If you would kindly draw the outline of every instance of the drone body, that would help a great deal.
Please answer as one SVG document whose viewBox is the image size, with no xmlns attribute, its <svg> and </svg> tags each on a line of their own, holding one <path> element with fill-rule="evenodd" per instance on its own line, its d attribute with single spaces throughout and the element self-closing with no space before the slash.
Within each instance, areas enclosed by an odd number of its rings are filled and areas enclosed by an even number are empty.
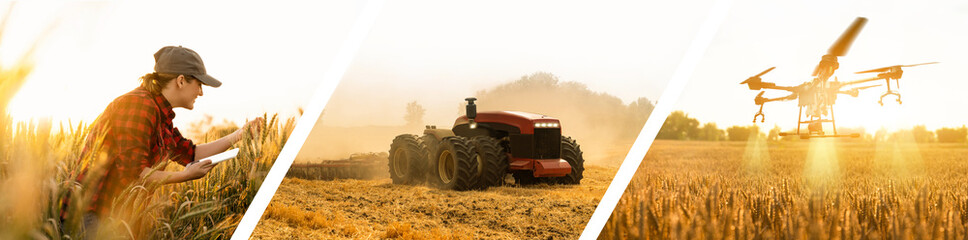
<svg viewBox="0 0 968 240">
<path fill-rule="evenodd" d="M 839 67 L 838 57 L 846 55 L 848 49 L 868 20 L 859 16 L 822 57 L 813 74 L 813 79 L 796 86 L 779 86 L 771 82 L 764 82 L 760 77 L 776 68 L 770 68 L 740 83 L 747 84 L 750 90 L 776 90 L 787 91 L 789 95 L 773 98 L 762 97 L 766 91 L 761 91 L 754 99 L 755 104 L 760 106 L 759 110 L 754 116 L 753 123 L 759 118 L 761 122 L 765 122 L 765 116 L 762 111 L 764 104 L 768 102 L 798 100 L 799 112 L 797 128 L 796 133 L 780 133 L 781 136 L 796 135 L 803 139 L 818 137 L 859 137 L 859 134 L 837 135 L 833 106 L 836 102 L 838 94 L 842 94 L 857 97 L 860 90 L 880 86 L 879 84 L 855 87 L 848 89 L 843 88 L 884 79 L 887 90 L 881 97 L 879 102 L 882 106 L 884 98 L 888 96 L 895 96 L 897 102 L 901 104 L 900 93 L 895 90 L 899 87 L 899 80 L 903 73 L 901 68 L 935 63 L 937 62 L 908 65 L 899 65 L 858 72 L 858 74 L 869 73 L 878 73 L 877 76 L 853 81 L 841 82 L 836 79 L 830 80 L 834 73 Z M 826 134 L 823 130 L 823 123 L 830 123 L 833 128 L 833 134 Z M 806 125 L 806 132 L 801 131 L 802 125 Z M 894 79 L 894 90 L 890 85 Z"/>
</svg>

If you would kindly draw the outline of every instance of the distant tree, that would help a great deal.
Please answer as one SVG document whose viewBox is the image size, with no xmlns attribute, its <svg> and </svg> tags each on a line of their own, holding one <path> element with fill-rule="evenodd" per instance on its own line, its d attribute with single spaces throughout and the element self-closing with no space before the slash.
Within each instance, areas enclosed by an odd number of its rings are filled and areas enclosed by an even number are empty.
<svg viewBox="0 0 968 240">
<path fill-rule="evenodd" d="M 642 128 L 654 109 L 654 104 L 644 97 L 642 97 L 628 104 L 627 109 L 627 116 L 617 116 L 617 121 L 621 121 L 624 125 L 623 129 L 630 129 L 627 131 L 623 131 L 620 133 L 620 137 L 631 139 L 633 139 L 637 137 L 640 131 L 637 131 Z"/>
<path fill-rule="evenodd" d="M 884 141 L 888 140 L 889 136 L 888 130 L 886 128 L 882 127 L 875 132 L 873 139 L 873 141 L 877 142 Z"/>
<path fill-rule="evenodd" d="M 927 128 L 923 125 L 917 125 L 911 129 L 911 132 L 914 137 L 915 141 L 921 143 L 935 142 L 936 140 L 933 132 L 930 131 L 926 129 Z"/>
<path fill-rule="evenodd" d="M 633 121 L 639 124 L 643 124 L 648 118 L 651 114 L 655 107 L 654 104 L 644 97 L 642 97 L 628 104 L 628 108 L 632 116 Z"/>
<path fill-rule="evenodd" d="M 726 140 L 725 131 L 719 129 L 715 123 L 710 123 L 703 124 L 703 127 L 699 129 L 698 140 L 714 141 L 719 141 Z"/>
<path fill-rule="evenodd" d="M 684 140 L 697 139 L 699 134 L 699 124 L 698 120 L 688 117 L 688 115 L 682 111 L 674 111 L 666 119 L 656 138 L 661 139 Z"/>
<path fill-rule="evenodd" d="M 774 127 L 769 131 L 767 139 L 769 140 L 767 141 L 778 141 L 779 139 L 779 133 L 783 132 L 782 131 L 781 129 L 778 125 L 774 125 Z"/>
<path fill-rule="evenodd" d="M 414 101 L 407 104 L 406 109 L 406 114 L 404 115 L 404 119 L 406 122 L 407 126 L 418 126 L 423 124 L 423 118 L 426 111 L 422 106 L 415 101 Z"/>
<path fill-rule="evenodd" d="M 728 137 L 729 141 L 747 141 L 752 134 L 759 134 L 759 129 L 755 126 L 732 126 L 726 130 Z"/>
<path fill-rule="evenodd" d="M 965 143 L 968 139 L 968 129 L 964 125 L 959 128 L 941 128 L 936 131 L 937 141 L 943 143 Z"/>
<path fill-rule="evenodd" d="M 902 130 L 897 131 L 892 134 L 890 139 L 895 141 L 900 140 L 905 140 L 902 136 L 910 136 L 915 142 L 922 143 L 928 143 L 936 141 L 934 134 L 934 132 L 928 131 L 924 125 L 917 125 L 910 129 Z"/>
<path fill-rule="evenodd" d="M 536 91 L 548 91 L 560 94 L 571 91 L 579 91 L 588 92 L 587 87 L 580 83 L 572 82 L 567 86 L 560 84 L 558 77 L 551 73 L 545 72 L 536 72 L 528 75 L 521 76 L 518 80 L 499 85 L 489 90 L 484 90 L 478 91 L 476 95 L 481 102 L 489 101 L 493 101 L 495 96 L 503 96 L 516 98 L 521 97 L 529 97 L 528 93 L 533 93 Z M 550 99 L 547 101 L 554 101 L 557 99 Z"/>
</svg>

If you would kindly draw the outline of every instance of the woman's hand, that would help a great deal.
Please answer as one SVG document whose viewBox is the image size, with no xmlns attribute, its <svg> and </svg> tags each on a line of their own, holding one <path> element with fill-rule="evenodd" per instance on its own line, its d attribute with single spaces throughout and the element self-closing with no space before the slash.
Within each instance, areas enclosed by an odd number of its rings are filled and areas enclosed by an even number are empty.
<svg viewBox="0 0 968 240">
<path fill-rule="evenodd" d="M 209 159 L 193 163 L 186 166 L 186 167 L 182 172 L 185 178 L 185 181 L 194 180 L 203 177 L 214 168 L 217 164 L 213 164 Z"/>
<path fill-rule="evenodd" d="M 235 143 L 243 139 L 246 135 L 259 136 L 265 124 L 265 120 L 260 116 L 245 123 L 242 127 L 228 135 L 221 138 L 215 141 L 203 144 L 197 145 L 196 150 L 195 159 L 198 160 L 223 152 L 230 148 Z M 191 165 L 196 165 L 200 163 L 196 163 Z"/>
<path fill-rule="evenodd" d="M 243 139 L 246 134 L 255 135 L 261 132 L 265 121 L 262 117 L 258 117 L 248 122 L 241 128 L 232 133 L 226 137 L 230 141 L 229 145 L 233 144 Z M 227 150 L 228 146 L 225 147 Z"/>
<path fill-rule="evenodd" d="M 245 124 L 242 128 L 253 134 L 262 132 L 263 125 L 265 125 L 265 121 L 262 117 L 258 117 L 252 120 L 251 120 Z"/>
</svg>

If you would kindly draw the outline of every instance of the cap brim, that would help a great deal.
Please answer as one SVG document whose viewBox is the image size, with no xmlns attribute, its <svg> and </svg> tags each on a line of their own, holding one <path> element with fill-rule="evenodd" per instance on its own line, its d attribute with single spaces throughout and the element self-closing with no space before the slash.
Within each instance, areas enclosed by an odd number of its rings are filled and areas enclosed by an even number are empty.
<svg viewBox="0 0 968 240">
<path fill-rule="evenodd" d="M 204 84 L 215 88 L 219 87 L 222 83 L 218 80 L 211 76 L 207 74 L 203 74 L 199 75 L 194 75 L 192 76 L 199 80 Z"/>
</svg>

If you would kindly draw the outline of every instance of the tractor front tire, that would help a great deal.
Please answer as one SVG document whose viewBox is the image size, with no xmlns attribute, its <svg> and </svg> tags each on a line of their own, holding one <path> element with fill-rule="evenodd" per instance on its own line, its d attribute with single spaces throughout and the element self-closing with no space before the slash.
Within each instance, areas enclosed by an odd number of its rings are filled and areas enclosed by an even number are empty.
<svg viewBox="0 0 968 240">
<path fill-rule="evenodd" d="M 569 185 L 580 184 L 581 179 L 583 178 L 584 164 L 583 154 L 578 143 L 573 138 L 562 136 L 561 143 L 561 158 L 567 162 L 571 167 L 571 172 L 565 176 L 561 177 L 557 177 L 553 180 L 560 184 L 567 184 Z"/>
<path fill-rule="evenodd" d="M 434 155 L 430 159 L 432 163 L 431 167 L 432 173 L 430 178 L 434 181 L 439 188 L 460 191 L 470 190 L 474 189 L 474 185 L 478 180 L 478 166 L 476 150 L 467 138 L 456 136 L 444 137 L 439 143 Z"/>
<path fill-rule="evenodd" d="M 501 147 L 499 141 L 488 136 L 476 136 L 471 138 L 471 142 L 477 151 L 478 170 L 479 176 L 476 186 L 479 189 L 485 189 L 492 186 L 499 186 L 503 185 L 505 176 L 506 176 L 508 167 L 508 157 L 505 149 Z"/>
<path fill-rule="evenodd" d="M 408 184 L 419 183 L 423 175 L 422 170 L 425 169 L 426 157 L 425 151 L 418 141 L 416 136 L 411 134 L 404 134 L 396 137 L 391 144 L 389 152 L 388 165 L 391 179 L 394 184 Z"/>
</svg>

